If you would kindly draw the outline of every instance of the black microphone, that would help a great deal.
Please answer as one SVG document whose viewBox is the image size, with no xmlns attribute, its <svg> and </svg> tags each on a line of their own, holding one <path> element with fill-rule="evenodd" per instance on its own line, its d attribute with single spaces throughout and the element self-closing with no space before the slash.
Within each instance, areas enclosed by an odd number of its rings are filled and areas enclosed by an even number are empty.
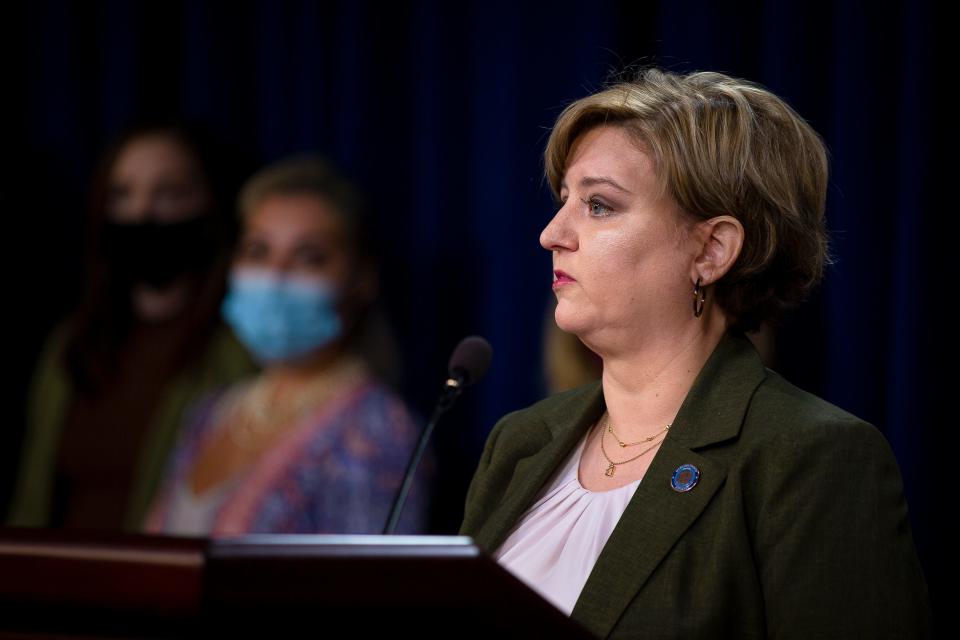
<svg viewBox="0 0 960 640">
<path fill-rule="evenodd" d="M 445 384 L 444 392 L 441 396 L 442 403 L 447 396 L 453 396 L 447 401 L 451 404 L 462 391 L 464 387 L 471 385 L 483 377 L 489 367 L 492 357 L 492 349 L 488 341 L 479 336 L 470 336 L 463 339 L 457 346 L 452 354 L 448 364 L 449 377 Z"/>
<path fill-rule="evenodd" d="M 492 349 L 488 341 L 479 336 L 470 336 L 460 341 L 450 358 L 448 365 L 448 376 L 431 418 L 421 433 L 413 454 L 409 462 L 402 482 L 395 498 L 383 534 L 388 535 L 393 533 L 397 525 L 411 485 L 412 480 L 433 430 L 440 417 L 451 407 L 462 392 L 464 388 L 475 383 L 481 379 L 489 367 L 492 357 Z"/>
</svg>

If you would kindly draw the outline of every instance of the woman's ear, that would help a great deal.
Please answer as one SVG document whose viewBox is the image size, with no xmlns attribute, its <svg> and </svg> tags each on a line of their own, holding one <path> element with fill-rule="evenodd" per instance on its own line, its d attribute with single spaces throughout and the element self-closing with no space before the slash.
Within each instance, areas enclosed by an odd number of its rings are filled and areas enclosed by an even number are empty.
<svg viewBox="0 0 960 640">
<path fill-rule="evenodd" d="M 744 229 L 739 220 L 729 215 L 720 215 L 697 223 L 693 235 L 697 240 L 698 251 L 692 266 L 691 281 L 695 282 L 699 277 L 703 286 L 715 283 L 733 267 L 742 249 L 744 240 Z"/>
</svg>

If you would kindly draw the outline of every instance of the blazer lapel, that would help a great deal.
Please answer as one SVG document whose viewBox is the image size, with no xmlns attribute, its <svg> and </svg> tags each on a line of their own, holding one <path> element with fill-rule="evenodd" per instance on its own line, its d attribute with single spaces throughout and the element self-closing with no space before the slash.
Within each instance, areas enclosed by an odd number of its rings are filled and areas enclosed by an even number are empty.
<svg viewBox="0 0 960 640">
<path fill-rule="evenodd" d="M 596 382 L 572 394 L 566 402 L 560 403 L 548 411 L 533 414 L 528 426 L 523 429 L 525 441 L 512 444 L 532 453 L 528 456 L 519 458 L 514 468 L 512 477 L 504 494 L 503 500 L 474 537 L 478 545 L 492 553 L 502 544 L 524 513 L 533 503 L 547 481 L 571 452 L 584 434 L 603 412 L 604 407 L 601 383 Z"/>
<path fill-rule="evenodd" d="M 606 637 L 639 591 L 665 556 L 708 504 L 725 480 L 727 469 L 720 463 L 696 450 L 737 437 L 752 394 L 766 375 L 765 369 L 750 341 L 738 331 L 724 336 L 699 374 L 678 413 L 674 424 L 601 553 L 570 616 L 599 637 Z M 674 469 L 685 463 L 694 464 L 700 471 L 699 483 L 687 493 L 676 492 L 670 487 Z"/>
</svg>

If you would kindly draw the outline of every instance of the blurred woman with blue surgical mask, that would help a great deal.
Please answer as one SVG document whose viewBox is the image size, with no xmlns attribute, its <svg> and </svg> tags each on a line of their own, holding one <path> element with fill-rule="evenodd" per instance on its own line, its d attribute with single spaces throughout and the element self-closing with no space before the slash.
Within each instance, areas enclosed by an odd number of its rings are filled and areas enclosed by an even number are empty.
<svg viewBox="0 0 960 640">
<path fill-rule="evenodd" d="M 153 507 L 148 526 L 149 531 L 193 535 L 221 535 L 254 532 L 293 533 L 375 533 L 381 530 L 418 432 L 403 402 L 382 380 L 392 358 L 391 342 L 375 312 L 378 283 L 369 225 L 356 190 L 318 157 L 297 157 L 271 165 L 252 178 L 240 195 L 243 228 L 221 313 L 239 339 L 263 366 L 262 373 L 198 404 L 170 461 L 165 485 Z M 423 475 L 401 524 L 408 531 L 423 530 L 425 523 L 425 479 Z"/>
</svg>

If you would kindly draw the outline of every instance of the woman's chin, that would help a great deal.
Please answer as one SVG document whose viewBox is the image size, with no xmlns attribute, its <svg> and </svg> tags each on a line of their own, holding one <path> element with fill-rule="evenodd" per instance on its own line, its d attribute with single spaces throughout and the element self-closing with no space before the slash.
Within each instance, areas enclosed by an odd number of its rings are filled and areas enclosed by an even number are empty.
<svg viewBox="0 0 960 640">
<path fill-rule="evenodd" d="M 558 305 L 555 315 L 555 321 L 558 328 L 565 332 L 579 335 L 588 329 L 587 323 L 584 318 L 580 317 L 576 314 L 566 312 Z"/>
</svg>

